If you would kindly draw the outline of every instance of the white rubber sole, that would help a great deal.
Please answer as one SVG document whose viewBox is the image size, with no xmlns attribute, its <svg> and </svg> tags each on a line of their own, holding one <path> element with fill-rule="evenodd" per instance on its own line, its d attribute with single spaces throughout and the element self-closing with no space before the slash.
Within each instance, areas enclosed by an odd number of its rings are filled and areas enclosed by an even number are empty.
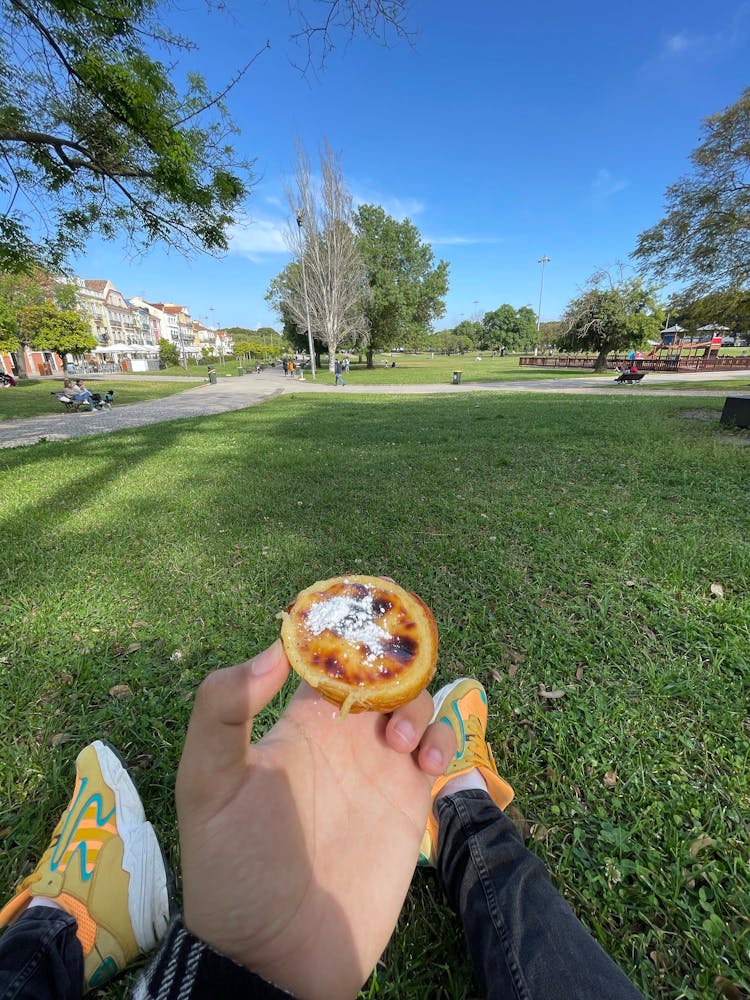
<svg viewBox="0 0 750 1000">
<path fill-rule="evenodd" d="M 159 843 L 151 824 L 146 821 L 144 809 L 137 791 L 123 764 L 113 749 L 99 740 L 92 743 L 105 781 L 115 795 L 118 831 L 123 843 L 123 868 L 130 875 L 128 905 L 132 929 L 139 948 L 145 952 L 154 948 L 166 932 L 170 914 L 168 875 Z"/>
</svg>

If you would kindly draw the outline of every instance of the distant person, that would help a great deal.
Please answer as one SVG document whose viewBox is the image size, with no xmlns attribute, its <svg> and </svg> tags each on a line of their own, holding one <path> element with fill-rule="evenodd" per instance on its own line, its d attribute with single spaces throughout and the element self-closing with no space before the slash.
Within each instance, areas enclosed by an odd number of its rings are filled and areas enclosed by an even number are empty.
<svg viewBox="0 0 750 1000">
<path fill-rule="evenodd" d="M 84 403 L 88 404 L 90 410 L 94 410 L 95 405 L 93 396 L 86 386 L 82 379 L 77 379 L 73 388 L 73 401 L 79 403 Z"/>
<path fill-rule="evenodd" d="M 15 387 L 17 383 L 15 378 L 11 373 L 0 371 L 0 386 L 5 387 Z"/>
<path fill-rule="evenodd" d="M 335 385 L 339 385 L 344 386 L 345 384 L 342 374 L 342 365 L 340 361 L 336 360 L 334 365 L 335 381 Z"/>
<path fill-rule="evenodd" d="M 288 371 L 291 378 L 295 378 L 295 363 L 293 359 L 288 360 Z"/>
<path fill-rule="evenodd" d="M 343 366 L 344 372 L 348 374 L 350 370 L 350 361 L 348 357 L 346 357 L 343 362 Z"/>
<path fill-rule="evenodd" d="M 289 372 L 289 362 L 285 357 L 282 362 L 283 373 L 284 377 L 287 377 Z"/>
</svg>

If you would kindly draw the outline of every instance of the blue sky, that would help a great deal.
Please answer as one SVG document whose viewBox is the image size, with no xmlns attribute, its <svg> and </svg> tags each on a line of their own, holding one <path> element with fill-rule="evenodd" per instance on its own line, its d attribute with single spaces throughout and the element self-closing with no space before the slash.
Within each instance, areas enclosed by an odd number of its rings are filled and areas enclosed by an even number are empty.
<svg viewBox="0 0 750 1000">
<path fill-rule="evenodd" d="M 293 63 L 304 56 L 288 38 L 295 26 L 284 0 L 229 0 L 229 14 L 207 16 L 200 0 L 190 0 L 170 16 L 170 25 L 200 44 L 184 63 L 218 88 L 269 39 L 270 43 L 227 100 L 241 133 L 234 143 L 241 154 L 255 160 L 256 183 L 247 206 L 247 219 L 233 231 L 230 253 L 218 260 L 199 255 L 189 259 L 157 247 L 135 260 L 116 244 L 93 240 L 75 268 L 83 278 L 110 278 L 124 294 L 188 305 L 194 317 L 227 326 L 279 325 L 263 299 L 269 282 L 290 259 L 281 237 L 287 217 L 284 189 L 292 173 L 297 139 L 314 158 L 324 137 L 336 151 L 355 202 L 376 202 L 397 218 L 409 216 L 439 257 L 450 263 L 450 288 L 440 329 L 507 303 L 538 309 L 542 254 L 552 258 L 545 270 L 542 320 L 555 319 L 594 271 L 627 259 L 639 232 L 662 217 L 666 187 L 688 170 L 688 155 L 699 139 L 700 119 L 733 103 L 750 80 L 750 2 L 719 0 L 631 0 L 629 5 L 585 1 L 565 5 L 546 0 L 523 7 L 491 0 L 413 0 L 407 22 L 417 37 L 385 47 L 364 39 L 340 43 L 319 73 L 302 76 Z"/>
</svg>

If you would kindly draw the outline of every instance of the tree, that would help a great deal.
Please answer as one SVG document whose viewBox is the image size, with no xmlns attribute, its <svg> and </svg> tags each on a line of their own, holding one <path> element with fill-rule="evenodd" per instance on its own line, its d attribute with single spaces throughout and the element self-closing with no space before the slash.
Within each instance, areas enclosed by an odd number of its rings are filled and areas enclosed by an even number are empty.
<svg viewBox="0 0 750 1000">
<path fill-rule="evenodd" d="M 442 260 L 435 264 L 431 246 L 423 242 L 417 229 L 410 220 L 397 221 L 386 214 L 381 206 L 362 205 L 354 215 L 354 227 L 359 236 L 371 294 L 365 308 L 370 334 L 367 350 L 367 368 L 373 368 L 373 354 L 375 350 L 388 350 L 398 346 L 414 346 L 430 328 L 432 321 L 445 313 L 444 298 L 448 290 L 448 263 Z"/>
<path fill-rule="evenodd" d="M 537 341 L 536 327 L 536 316 L 530 306 L 524 306 L 517 310 L 507 303 L 502 305 L 495 310 L 485 313 L 482 322 L 484 330 L 484 346 L 496 349 L 503 347 L 510 351 L 524 350 Z"/>
<path fill-rule="evenodd" d="M 657 303 L 654 289 L 637 278 L 614 280 L 608 272 L 599 272 L 590 280 L 588 289 L 569 303 L 562 320 L 563 332 L 557 343 L 563 350 L 599 352 L 595 365 L 595 371 L 604 371 L 608 352 L 642 344 L 648 339 L 657 337 L 664 316 Z"/>
<path fill-rule="evenodd" d="M 17 323 L 16 316 L 6 302 L 0 300 L 0 353 L 18 352 L 20 348 L 20 341 L 17 334 Z"/>
<path fill-rule="evenodd" d="M 301 266 L 285 268 L 283 280 L 272 284 L 277 309 L 284 320 L 282 303 L 298 326 L 306 331 L 308 313 L 311 335 L 326 345 L 331 372 L 334 365 L 336 351 L 342 342 L 354 344 L 367 341 L 368 328 L 364 310 L 368 296 L 367 273 L 357 237 L 352 228 L 351 197 L 346 187 L 339 163 L 330 148 L 325 144 L 320 159 L 320 186 L 314 184 L 309 159 L 299 149 L 295 188 L 286 192 L 295 220 L 287 229 L 287 243 Z"/>
<path fill-rule="evenodd" d="M 78 355 L 97 346 L 97 341 L 91 332 L 89 324 L 74 310 L 59 310 L 54 304 L 48 304 L 27 306 L 19 311 L 18 322 L 20 338 L 24 343 L 28 343 L 36 350 L 54 352 L 64 359 L 67 354 Z"/>
<path fill-rule="evenodd" d="M 55 270 L 96 231 L 108 239 L 121 232 L 137 248 L 159 240 L 182 250 L 225 251 L 228 229 L 249 188 L 250 163 L 238 161 L 228 139 L 235 129 L 223 100 L 260 53 L 256 53 L 219 93 L 210 93 L 203 78 L 191 71 L 183 90 L 173 81 L 178 56 L 196 46 L 172 34 L 159 20 L 160 0 L 0 0 L 0 153 L 6 168 L 0 187 L 6 202 L 0 218 L 0 269 L 18 271 L 40 263 Z M 321 21 L 307 19 L 305 7 L 317 8 L 306 0 L 290 0 L 289 9 L 299 29 L 291 35 L 307 52 L 306 65 L 324 62 L 338 32 L 384 37 L 406 34 L 403 24 L 406 0 L 327 0 Z M 164 63 L 146 53 L 162 50 Z"/>
<path fill-rule="evenodd" d="M 179 365 L 180 361 L 178 349 L 175 344 L 164 338 L 159 339 L 159 359 L 161 367 L 165 368 Z"/>
<path fill-rule="evenodd" d="M 43 314 L 33 311 L 49 307 L 56 313 L 61 311 L 81 318 L 76 308 L 76 290 L 74 286 L 54 278 L 44 270 L 36 269 L 24 274 L 0 273 L 0 310 L 5 316 L 4 324 L 8 337 L 5 342 L 11 345 L 8 349 L 16 352 L 19 378 L 28 378 L 25 363 L 25 346 L 30 344 L 43 350 L 57 350 L 54 346 L 43 346 L 34 342 L 34 336 L 41 323 Z M 68 342 L 66 337 L 61 343 Z M 95 346 L 96 340 L 89 346 Z M 87 332 L 89 327 L 85 324 Z"/>
<path fill-rule="evenodd" d="M 750 291 L 727 290 L 708 294 L 697 298 L 692 298 L 684 293 L 673 297 L 669 304 L 670 323 L 675 322 L 694 332 L 700 326 L 716 323 L 729 327 L 735 334 L 750 331 Z"/>
<path fill-rule="evenodd" d="M 750 284 L 750 88 L 746 88 L 736 103 L 703 122 L 703 140 L 692 153 L 693 174 L 682 178 L 666 190 L 667 213 L 661 221 L 640 235 L 633 255 L 643 268 L 661 279 L 690 282 L 689 293 L 694 297 L 712 291 L 747 289 Z"/>
<path fill-rule="evenodd" d="M 251 346 L 249 341 L 244 339 L 234 340 L 233 352 L 236 359 L 245 358 L 250 352 Z"/>
</svg>

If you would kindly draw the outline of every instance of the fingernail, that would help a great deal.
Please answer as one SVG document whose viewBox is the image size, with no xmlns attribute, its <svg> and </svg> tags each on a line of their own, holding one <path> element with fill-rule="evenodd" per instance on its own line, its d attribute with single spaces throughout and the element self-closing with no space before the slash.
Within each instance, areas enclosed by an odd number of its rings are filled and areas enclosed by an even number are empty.
<svg viewBox="0 0 750 1000">
<path fill-rule="evenodd" d="M 394 731 L 406 745 L 410 745 L 414 742 L 416 734 L 414 727 L 407 719 L 399 719 L 394 726 Z"/>
<path fill-rule="evenodd" d="M 443 772 L 445 765 L 443 753 L 436 747 L 430 747 L 425 752 L 425 763 L 429 765 L 431 769 L 435 769 L 439 773 Z"/>
</svg>

